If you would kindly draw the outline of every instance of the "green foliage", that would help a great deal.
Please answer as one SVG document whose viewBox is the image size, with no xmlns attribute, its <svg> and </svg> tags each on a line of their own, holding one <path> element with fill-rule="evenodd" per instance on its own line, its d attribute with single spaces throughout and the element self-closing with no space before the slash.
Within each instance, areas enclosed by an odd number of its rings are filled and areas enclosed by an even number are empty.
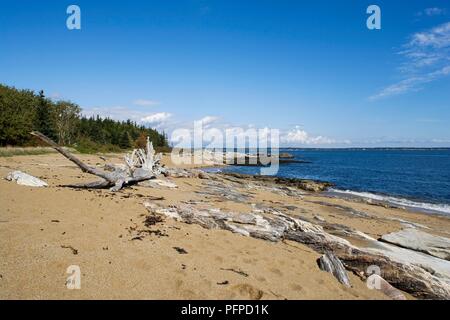
<svg viewBox="0 0 450 320">
<path fill-rule="evenodd" d="M 25 145 L 30 139 L 29 132 L 34 129 L 33 124 L 35 122 L 37 98 L 33 92 L 28 90 L 18 90 L 4 86 L 0 84 L 0 145 Z"/>
<path fill-rule="evenodd" d="M 53 105 L 50 100 L 46 99 L 43 91 L 41 90 L 39 93 L 37 100 L 37 104 L 35 121 L 35 129 L 55 141 L 56 137 L 54 118 L 51 113 L 56 110 L 52 110 Z"/>
<path fill-rule="evenodd" d="M 80 152 L 92 153 L 97 152 L 118 152 L 122 149 L 128 149 L 141 144 L 148 135 L 155 148 L 169 149 L 167 135 L 150 128 L 146 128 L 131 121 L 116 121 L 108 118 L 92 117 L 88 118 L 80 116 L 81 108 L 76 104 L 69 101 L 52 101 L 46 98 L 42 90 L 37 94 L 29 90 L 20 90 L 0 84 L 0 146 L 12 145 L 17 146 L 36 145 L 36 141 L 28 134 L 34 129 L 57 141 L 60 145 L 73 146 Z"/>
<path fill-rule="evenodd" d="M 80 118 L 78 129 L 77 131 L 80 136 L 89 138 L 99 144 L 106 145 L 113 145 L 118 146 L 123 149 L 128 149 L 136 146 L 142 134 L 145 138 L 145 142 L 147 135 L 155 147 L 168 147 L 168 144 L 166 136 L 153 129 L 138 125 L 129 120 L 120 122 L 107 118 L 101 118 L 97 116 L 88 118 L 84 117 Z"/>
<path fill-rule="evenodd" d="M 71 145 L 75 141 L 77 133 L 77 128 L 79 124 L 81 109 L 79 106 L 69 101 L 59 101 L 54 104 L 54 121 L 57 134 L 57 140 L 59 144 L 64 145 Z"/>
<path fill-rule="evenodd" d="M 101 144 L 97 143 L 86 137 L 81 137 L 78 141 L 74 146 L 77 151 L 81 153 L 93 154 L 98 152 L 103 153 L 114 153 L 121 152 L 122 150 L 119 146 L 110 144 Z"/>
<path fill-rule="evenodd" d="M 132 141 L 130 135 L 127 131 L 123 131 L 120 138 L 119 142 L 119 146 L 123 149 L 128 149 L 131 147 L 132 143 Z"/>
</svg>

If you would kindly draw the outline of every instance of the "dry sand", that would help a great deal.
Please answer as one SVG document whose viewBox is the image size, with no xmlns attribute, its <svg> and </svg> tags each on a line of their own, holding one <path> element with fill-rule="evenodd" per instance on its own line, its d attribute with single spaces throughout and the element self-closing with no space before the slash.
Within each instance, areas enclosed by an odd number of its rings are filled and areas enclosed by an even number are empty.
<svg viewBox="0 0 450 320">
<path fill-rule="evenodd" d="M 201 179 L 191 178 L 171 179 L 178 185 L 177 189 L 159 189 L 137 186 L 114 193 L 107 190 L 75 190 L 56 186 L 60 184 L 93 180 L 97 178 L 82 173 L 69 161 L 58 154 L 20 156 L 0 158 L 0 177 L 13 170 L 21 170 L 47 181 L 49 188 L 30 188 L 0 179 L 0 299 L 388 299 L 382 293 L 367 288 L 366 284 L 350 273 L 352 288 L 343 287 L 331 274 L 319 270 L 316 260 L 320 255 L 304 245 L 289 241 L 274 243 L 247 237 L 220 230 L 207 230 L 200 227 L 167 220 L 152 227 L 153 233 L 141 238 L 136 238 L 138 230 L 147 229 L 143 222 L 147 213 L 142 203 L 150 196 L 164 196 L 163 204 L 176 204 L 183 200 L 202 199 L 195 191 L 203 188 Z M 258 190 L 253 196 L 254 202 L 276 205 L 290 205 L 298 207 L 297 213 L 311 220 L 317 214 L 330 222 L 344 224 L 358 229 L 376 238 L 383 234 L 402 229 L 402 223 L 384 218 L 399 218 L 431 227 L 434 233 L 449 237 L 450 223 L 447 218 L 410 212 L 312 194 L 296 199 Z M 72 264 L 81 267 L 81 290 L 66 289 L 66 268 Z M 329 204 L 349 207 L 375 215 L 381 219 L 366 219 L 354 216 Z M 212 203 L 211 206 L 236 210 L 249 210 L 251 205 L 225 201 Z M 80 155 L 82 160 L 92 165 L 102 166 L 105 162 L 95 155 Z M 117 155 L 107 156 L 109 162 L 122 162 Z M 180 254 L 174 247 L 183 248 L 188 253 Z"/>
</svg>

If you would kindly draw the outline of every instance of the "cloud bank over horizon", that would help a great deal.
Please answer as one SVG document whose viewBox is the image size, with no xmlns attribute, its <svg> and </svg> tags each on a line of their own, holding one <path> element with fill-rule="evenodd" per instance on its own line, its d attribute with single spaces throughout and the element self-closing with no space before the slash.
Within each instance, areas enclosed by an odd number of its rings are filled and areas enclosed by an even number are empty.
<svg viewBox="0 0 450 320">
<path fill-rule="evenodd" d="M 246 138 L 255 139 L 252 130 L 266 132 L 271 129 L 279 129 L 279 137 L 280 147 L 318 148 L 383 147 L 450 147 L 450 139 L 440 138 L 425 139 L 388 136 L 372 137 L 356 139 L 338 139 L 308 132 L 303 126 L 296 125 L 292 127 L 282 128 L 270 128 L 266 126 L 260 127 L 250 124 L 240 125 L 233 123 L 223 121 L 219 116 L 211 115 L 206 115 L 198 119 L 194 119 L 190 121 L 178 119 L 173 113 L 167 112 L 161 112 L 147 113 L 130 109 L 125 107 L 119 107 L 105 108 L 98 107 L 96 108 L 83 109 L 83 115 L 88 116 L 99 116 L 103 118 L 110 118 L 116 120 L 125 121 L 129 119 L 139 124 L 166 132 L 171 142 L 175 144 L 182 139 L 186 141 L 193 138 L 194 134 L 194 123 L 201 123 L 203 130 L 203 145 L 211 147 L 220 147 L 220 145 L 211 142 L 209 137 L 218 131 L 222 133 L 225 138 L 227 130 L 236 130 L 238 139 Z M 422 119 L 417 122 L 436 122 L 436 120 L 428 119 Z M 187 147 L 192 144 L 189 142 L 182 146 Z M 176 130 L 179 133 L 172 135 Z M 187 139 L 187 135 L 191 138 Z M 181 137 L 179 132 L 182 132 Z"/>
</svg>

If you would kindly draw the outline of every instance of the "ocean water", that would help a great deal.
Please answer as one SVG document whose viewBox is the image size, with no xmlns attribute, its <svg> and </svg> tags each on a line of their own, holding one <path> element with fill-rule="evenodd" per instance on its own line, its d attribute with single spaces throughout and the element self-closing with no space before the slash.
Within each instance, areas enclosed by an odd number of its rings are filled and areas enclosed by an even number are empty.
<svg viewBox="0 0 450 320">
<path fill-rule="evenodd" d="M 329 190 L 337 195 L 361 197 L 384 201 L 397 205 L 450 215 L 450 149 L 311 149 L 279 150 L 290 153 L 298 160 L 310 161 L 310 163 L 293 163 L 280 165 L 277 176 L 320 180 L 330 182 L 336 186 Z M 220 170 L 251 174 L 259 174 L 260 167 L 231 166 Z"/>
</svg>

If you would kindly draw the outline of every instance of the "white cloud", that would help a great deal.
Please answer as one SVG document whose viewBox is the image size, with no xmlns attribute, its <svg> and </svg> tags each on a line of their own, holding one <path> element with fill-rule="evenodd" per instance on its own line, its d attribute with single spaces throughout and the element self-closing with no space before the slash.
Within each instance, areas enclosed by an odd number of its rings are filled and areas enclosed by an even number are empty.
<svg viewBox="0 0 450 320">
<path fill-rule="evenodd" d="M 411 53 L 427 53 L 422 51 L 428 47 L 435 48 L 439 48 L 448 47 L 450 43 L 450 22 L 448 22 L 435 27 L 430 30 L 413 34 L 410 41 L 405 46 L 411 48 Z"/>
<path fill-rule="evenodd" d="M 442 15 L 446 13 L 446 9 L 442 8 L 434 7 L 430 8 L 426 8 L 423 12 L 425 15 L 429 16 L 433 16 Z"/>
<path fill-rule="evenodd" d="M 218 120 L 218 117 L 214 116 L 206 116 L 196 121 L 201 122 L 202 122 L 203 127 L 209 127 L 210 125 Z"/>
<path fill-rule="evenodd" d="M 324 145 L 340 143 L 350 143 L 347 141 L 338 141 L 322 136 L 312 136 L 298 126 L 281 136 L 281 142 L 286 144 L 314 145 Z"/>
<path fill-rule="evenodd" d="M 95 116 L 99 116 L 102 118 L 108 118 L 121 121 L 131 120 L 140 124 L 149 125 L 156 128 L 161 129 L 167 122 L 172 116 L 172 114 L 166 112 L 162 112 L 150 114 L 144 112 L 138 111 L 133 110 L 126 107 L 96 107 L 92 108 L 83 108 L 82 114 L 88 117 Z"/>
<path fill-rule="evenodd" d="M 398 53 L 404 57 L 404 62 L 400 69 L 405 78 L 387 87 L 368 98 L 371 100 L 376 100 L 413 91 L 421 90 L 424 84 L 446 77 L 450 74 L 450 21 L 423 32 L 419 32 L 412 35 L 407 43 L 403 45 L 403 50 Z"/>
<path fill-rule="evenodd" d="M 445 8 L 434 7 L 430 7 L 416 13 L 416 16 L 419 17 L 423 17 L 425 16 L 430 17 L 439 16 L 443 16 L 447 14 L 447 9 Z"/>
<path fill-rule="evenodd" d="M 152 106 L 159 105 L 160 103 L 158 101 L 142 99 L 138 99 L 134 101 L 133 102 L 134 106 L 135 105 L 147 107 Z"/>
<path fill-rule="evenodd" d="M 157 113 L 151 114 L 141 118 L 140 121 L 142 122 L 158 128 L 162 125 L 166 123 L 168 119 L 172 117 L 172 114 L 165 112 L 161 112 Z"/>
<path fill-rule="evenodd" d="M 369 100 L 373 101 L 392 96 L 397 95 L 403 94 L 414 89 L 418 90 L 417 87 L 419 84 L 424 83 L 424 79 L 419 77 L 420 78 L 413 78 L 405 79 L 399 82 L 389 86 L 385 88 L 378 93 L 370 97 L 369 96 Z"/>
</svg>

